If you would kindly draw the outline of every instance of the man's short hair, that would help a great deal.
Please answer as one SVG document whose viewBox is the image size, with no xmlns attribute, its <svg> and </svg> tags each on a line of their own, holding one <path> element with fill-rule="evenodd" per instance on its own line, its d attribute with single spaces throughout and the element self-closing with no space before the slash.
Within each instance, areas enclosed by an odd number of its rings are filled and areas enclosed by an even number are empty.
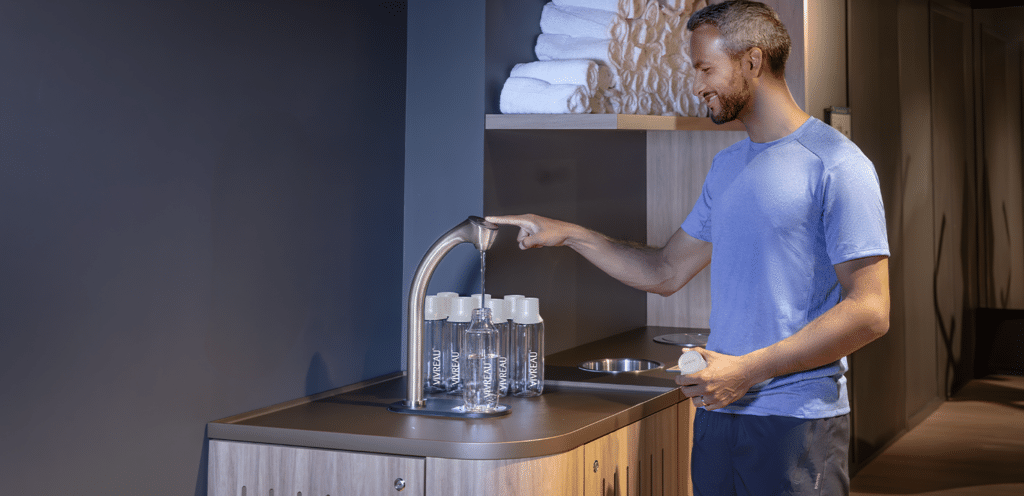
<svg viewBox="0 0 1024 496">
<path fill-rule="evenodd" d="M 748 0 L 729 0 L 724 2 L 710 5 L 696 12 L 689 19 L 685 27 L 691 32 L 701 25 L 708 24 L 719 28 L 726 45 L 726 49 L 732 57 L 737 58 L 751 48 L 756 47 L 761 49 L 770 72 L 779 77 L 784 77 L 785 65 L 792 45 L 788 32 L 776 13 L 772 8 L 762 3 Z"/>
</svg>

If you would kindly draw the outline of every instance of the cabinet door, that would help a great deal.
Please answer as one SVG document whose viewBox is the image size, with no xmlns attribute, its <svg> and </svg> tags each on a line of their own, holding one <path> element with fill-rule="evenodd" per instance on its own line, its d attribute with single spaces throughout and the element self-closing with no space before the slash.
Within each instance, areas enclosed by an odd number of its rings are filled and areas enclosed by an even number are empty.
<svg viewBox="0 0 1024 496">
<path fill-rule="evenodd" d="M 693 494 L 692 481 L 690 477 L 690 463 L 693 445 L 693 425 L 696 409 L 690 400 L 686 400 L 677 405 L 678 429 L 678 448 L 677 452 L 678 482 L 678 494 L 681 496 L 689 496 Z"/>
<path fill-rule="evenodd" d="M 638 459 L 639 432 L 640 422 L 636 422 L 589 443 L 584 446 L 585 458 L 584 475 L 585 495 L 612 496 L 637 495 L 639 490 L 635 469 Z M 633 474 L 629 473 L 633 465 Z"/>
<path fill-rule="evenodd" d="M 572 451 L 555 455 L 534 458 L 505 460 L 463 460 L 436 458 L 427 458 L 426 464 L 427 480 L 427 496 L 466 496 L 489 495 L 516 496 L 584 496 L 583 486 L 580 476 L 583 466 L 583 446 Z"/>
<path fill-rule="evenodd" d="M 424 458 L 394 456 L 215 440 L 211 440 L 209 450 L 209 482 L 208 495 L 213 496 L 327 496 L 356 495 L 361 496 L 424 495 Z"/>
<path fill-rule="evenodd" d="M 586 496 L 674 496 L 679 494 L 679 430 L 678 407 L 674 406 L 625 427 L 585 445 L 584 479 Z"/>
<path fill-rule="evenodd" d="M 641 492 L 629 494 L 639 494 L 643 496 L 676 496 L 680 494 L 679 487 L 678 437 L 679 423 L 678 417 L 679 407 L 674 406 L 639 421 L 639 436 L 640 435 L 638 464 L 636 470 Z"/>
</svg>

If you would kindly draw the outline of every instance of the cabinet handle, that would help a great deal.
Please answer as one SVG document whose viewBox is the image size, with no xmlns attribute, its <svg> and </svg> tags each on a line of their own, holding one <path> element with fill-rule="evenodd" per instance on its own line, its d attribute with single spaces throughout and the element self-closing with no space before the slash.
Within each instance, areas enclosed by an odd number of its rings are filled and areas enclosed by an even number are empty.
<svg viewBox="0 0 1024 496">
<path fill-rule="evenodd" d="M 397 478 L 394 482 L 394 486 L 395 490 L 400 492 L 400 491 L 404 490 L 406 486 L 406 482 L 401 478 Z"/>
<path fill-rule="evenodd" d="M 599 469 L 599 464 L 598 460 L 595 460 L 593 464 L 593 469 L 594 473 L 597 473 Z"/>
</svg>

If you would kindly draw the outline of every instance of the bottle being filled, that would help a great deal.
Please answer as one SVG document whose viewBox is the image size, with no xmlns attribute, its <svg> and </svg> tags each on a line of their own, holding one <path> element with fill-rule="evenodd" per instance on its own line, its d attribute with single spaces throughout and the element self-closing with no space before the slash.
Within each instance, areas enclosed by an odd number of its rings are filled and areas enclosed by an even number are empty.
<svg viewBox="0 0 1024 496">
<path fill-rule="evenodd" d="M 539 312 L 539 299 L 527 297 L 515 301 L 515 312 L 513 316 L 514 330 L 514 342 L 513 376 L 510 385 L 513 396 L 520 397 L 531 397 L 541 395 L 543 391 L 544 371 L 544 324 Z"/>
<path fill-rule="evenodd" d="M 461 379 L 464 404 L 463 408 L 465 412 L 489 413 L 499 411 L 499 356 L 498 352 L 499 332 L 492 323 L 490 308 L 475 308 L 473 312 L 472 321 L 462 334 L 461 347 Z"/>
</svg>

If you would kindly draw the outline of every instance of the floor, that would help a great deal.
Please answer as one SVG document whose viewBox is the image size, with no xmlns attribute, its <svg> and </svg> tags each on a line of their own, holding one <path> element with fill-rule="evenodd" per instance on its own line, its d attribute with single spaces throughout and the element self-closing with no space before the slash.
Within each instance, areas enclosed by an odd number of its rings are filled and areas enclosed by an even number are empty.
<svg viewBox="0 0 1024 496">
<path fill-rule="evenodd" d="M 924 421 L 897 441 L 858 473 L 851 482 L 853 495 L 919 495 L 938 496 L 997 495 L 1024 496 L 1024 376 L 991 376 L 971 382 Z"/>
</svg>

